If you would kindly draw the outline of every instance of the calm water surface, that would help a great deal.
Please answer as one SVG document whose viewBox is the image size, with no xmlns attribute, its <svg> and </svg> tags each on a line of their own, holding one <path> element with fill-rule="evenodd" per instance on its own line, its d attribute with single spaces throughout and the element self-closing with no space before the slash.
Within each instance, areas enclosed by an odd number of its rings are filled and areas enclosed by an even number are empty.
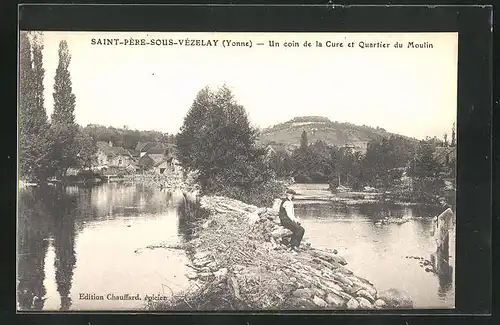
<svg viewBox="0 0 500 325">
<path fill-rule="evenodd" d="M 405 206 L 390 204 L 363 204 L 352 206 L 338 203 L 310 202 L 303 204 L 297 199 L 296 204 L 296 214 L 303 219 L 303 224 L 306 230 L 304 238 L 313 245 L 319 247 L 335 248 L 348 261 L 348 268 L 358 275 L 367 279 L 375 285 L 378 290 L 393 288 L 404 289 L 413 299 L 415 308 L 454 308 L 455 300 L 454 271 L 445 275 L 438 275 L 425 271 L 424 267 L 419 267 L 419 261 L 414 259 L 407 259 L 406 256 L 412 256 L 423 257 L 429 261 L 431 252 L 435 251 L 436 244 L 431 234 L 433 227 L 431 218 L 438 215 L 442 212 L 442 208 L 429 206 Z M 380 225 L 375 224 L 377 220 L 386 216 L 393 217 L 410 217 L 410 221 L 401 225 L 394 224 Z M 454 266 L 454 242 L 450 241 L 450 264 Z M 305 188 L 298 188 L 299 192 Z"/>
<path fill-rule="evenodd" d="M 80 294 L 113 295 L 166 295 L 187 288 L 188 282 L 184 275 L 187 270 L 185 265 L 188 261 L 183 251 L 166 249 L 136 249 L 161 243 L 176 244 L 183 240 L 186 232 L 177 208 L 183 203 L 182 194 L 160 192 L 138 185 L 122 185 L 110 183 L 95 188 L 84 188 L 70 187 L 63 193 L 54 189 L 42 192 L 36 188 L 23 190 L 19 195 L 18 244 L 18 301 L 20 309 L 71 310 L 135 309 L 144 307 L 144 301 L 123 300 L 119 301 L 107 300 L 100 301 L 80 299 Z M 42 301 L 35 297 L 43 297 Z"/>
<path fill-rule="evenodd" d="M 143 249 L 147 246 L 164 243 L 175 244 L 187 239 L 186 219 L 181 212 L 184 202 L 181 193 L 166 193 L 138 185 L 110 184 L 90 188 L 69 187 L 66 191 L 29 189 L 22 190 L 19 197 L 18 238 L 18 303 L 21 310 L 96 310 L 141 309 L 145 301 L 81 300 L 80 294 L 114 295 L 171 295 L 190 286 L 185 274 L 189 269 L 184 265 L 189 262 L 183 251 L 168 249 Z M 454 306 L 454 285 L 451 277 L 439 277 L 420 268 L 417 260 L 404 258 L 409 255 L 428 257 L 434 246 L 430 233 L 432 226 L 428 217 L 440 213 L 439 209 L 412 207 L 368 205 L 350 206 L 312 202 L 302 204 L 298 201 L 296 206 L 297 214 L 303 218 L 306 231 L 305 238 L 315 246 L 335 248 L 347 259 L 350 269 L 374 283 L 380 291 L 392 287 L 406 290 L 413 297 L 416 308 L 448 308 Z M 418 217 L 403 225 L 376 226 L 373 220 L 389 214 Z"/>
</svg>

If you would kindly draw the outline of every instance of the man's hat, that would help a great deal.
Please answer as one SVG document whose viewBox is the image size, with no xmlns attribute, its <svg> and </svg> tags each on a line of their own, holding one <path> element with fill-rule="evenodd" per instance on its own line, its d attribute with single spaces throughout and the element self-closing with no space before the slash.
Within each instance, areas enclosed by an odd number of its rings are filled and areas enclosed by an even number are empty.
<svg viewBox="0 0 500 325">
<path fill-rule="evenodd" d="M 286 192 L 286 194 L 290 194 L 294 195 L 298 194 L 292 189 L 287 189 Z"/>
</svg>

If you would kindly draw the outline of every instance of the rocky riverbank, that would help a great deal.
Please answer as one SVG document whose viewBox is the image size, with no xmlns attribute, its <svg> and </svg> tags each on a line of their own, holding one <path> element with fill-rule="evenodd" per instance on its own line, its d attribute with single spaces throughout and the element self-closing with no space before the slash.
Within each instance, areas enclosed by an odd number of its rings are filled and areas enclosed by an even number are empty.
<svg viewBox="0 0 500 325">
<path fill-rule="evenodd" d="M 412 308 L 413 304 L 410 297 L 402 291 L 395 289 L 379 292 L 370 281 L 355 275 L 347 266 L 348 262 L 335 251 L 318 250 L 305 241 L 299 253 L 287 251 L 285 244 L 291 233 L 279 225 L 279 220 L 276 210 L 261 208 L 223 197 L 201 197 L 198 209 L 203 217 L 193 221 L 193 237 L 185 246 L 191 261 L 189 267 L 193 270 L 186 275 L 192 282 L 191 289 L 173 297 L 169 300 L 150 304 L 147 308 L 155 310 L 242 310 L 353 309 Z"/>
</svg>

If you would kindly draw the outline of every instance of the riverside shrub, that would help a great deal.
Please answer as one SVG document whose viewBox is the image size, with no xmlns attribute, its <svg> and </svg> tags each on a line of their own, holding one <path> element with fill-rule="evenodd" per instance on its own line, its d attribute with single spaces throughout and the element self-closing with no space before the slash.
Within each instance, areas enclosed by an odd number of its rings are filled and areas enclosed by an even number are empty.
<svg viewBox="0 0 500 325">
<path fill-rule="evenodd" d="M 216 192 L 217 195 L 225 196 L 242 201 L 248 204 L 264 207 L 271 207 L 273 202 L 275 198 L 280 197 L 284 193 L 286 188 L 284 184 L 275 180 L 271 180 L 262 184 L 258 187 L 243 188 L 234 186 L 221 186 Z"/>
</svg>

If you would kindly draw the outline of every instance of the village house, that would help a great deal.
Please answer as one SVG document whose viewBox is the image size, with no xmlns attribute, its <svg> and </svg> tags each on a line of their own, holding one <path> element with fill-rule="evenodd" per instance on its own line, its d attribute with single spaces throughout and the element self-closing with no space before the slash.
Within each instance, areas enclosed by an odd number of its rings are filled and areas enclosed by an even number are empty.
<svg viewBox="0 0 500 325">
<path fill-rule="evenodd" d="M 165 174 L 165 172 L 170 171 L 171 171 L 175 172 L 179 170 L 180 166 L 179 161 L 172 156 L 170 156 L 165 159 L 154 165 L 154 172 L 157 174 Z"/>
<path fill-rule="evenodd" d="M 101 141 L 98 141 L 97 144 L 97 166 L 94 167 L 98 169 L 109 168 L 125 168 L 136 163 L 134 159 L 127 150 L 121 147 L 114 147 L 111 141 L 109 143 Z"/>
<path fill-rule="evenodd" d="M 155 165 L 155 161 L 148 155 L 144 155 L 138 159 L 138 165 L 140 166 L 142 170 L 147 170 L 154 166 Z"/>
<path fill-rule="evenodd" d="M 139 164 L 142 166 L 152 166 L 159 165 L 167 159 L 171 159 L 174 154 L 174 144 L 167 144 L 167 145 L 148 142 L 149 143 L 143 143 L 139 142 L 135 148 L 135 152 L 139 158 Z"/>
<path fill-rule="evenodd" d="M 135 153 L 139 153 L 139 157 L 143 157 L 147 152 L 150 148 L 155 147 L 155 144 L 150 142 L 138 142 L 135 148 Z"/>
<path fill-rule="evenodd" d="M 143 156 L 143 157 L 146 156 L 150 157 L 154 162 L 155 164 L 159 163 L 164 160 L 167 156 L 167 152 L 165 148 L 158 146 L 153 147 L 149 148 Z"/>
<path fill-rule="evenodd" d="M 155 163 L 154 170 L 156 174 L 165 174 L 165 171 L 173 170 L 171 162 L 172 160 L 172 158 L 168 158 L 170 159 L 165 159 L 156 164 Z"/>
</svg>

